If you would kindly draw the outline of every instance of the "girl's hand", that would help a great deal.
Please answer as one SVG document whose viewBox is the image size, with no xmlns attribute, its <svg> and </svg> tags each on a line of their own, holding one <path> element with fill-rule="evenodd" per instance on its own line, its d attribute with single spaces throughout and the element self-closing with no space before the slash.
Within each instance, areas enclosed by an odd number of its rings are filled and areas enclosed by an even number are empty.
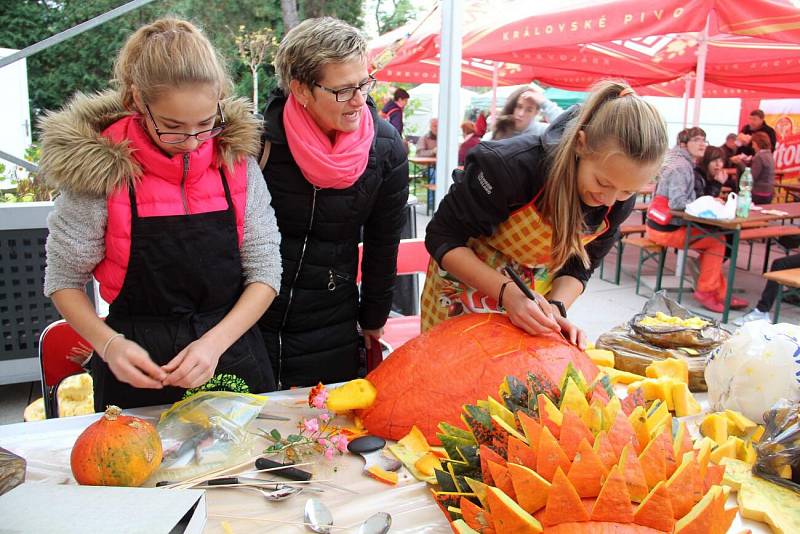
<svg viewBox="0 0 800 534">
<path fill-rule="evenodd" d="M 120 337 L 109 344 L 102 358 L 108 365 L 115 377 L 119 380 L 138 388 L 160 389 L 163 387 L 162 382 L 167 376 L 166 372 L 152 361 L 147 352 L 135 342 Z"/>
<path fill-rule="evenodd" d="M 205 337 L 201 337 L 187 346 L 162 368 L 168 374 L 163 381 L 164 386 L 177 386 L 187 389 L 200 386 L 212 378 L 224 349 L 218 346 L 212 341 Z"/>
<path fill-rule="evenodd" d="M 503 305 L 512 323 L 532 335 L 538 335 L 560 331 L 560 327 L 555 318 L 557 310 L 554 314 L 553 308 L 542 296 L 537 294 L 537 301 L 533 301 L 527 298 L 518 287 L 512 283 L 507 286 L 503 298 Z"/>
<path fill-rule="evenodd" d="M 556 307 L 555 318 L 559 325 L 563 336 L 571 343 L 576 346 L 581 350 L 585 350 L 587 345 L 587 337 L 584 331 L 577 327 L 565 318 L 561 316 Z"/>
</svg>

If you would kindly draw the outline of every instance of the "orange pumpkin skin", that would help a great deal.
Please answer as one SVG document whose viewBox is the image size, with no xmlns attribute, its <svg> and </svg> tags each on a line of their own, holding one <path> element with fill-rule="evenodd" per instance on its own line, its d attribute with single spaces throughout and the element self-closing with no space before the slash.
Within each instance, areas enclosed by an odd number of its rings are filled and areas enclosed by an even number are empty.
<svg viewBox="0 0 800 534">
<path fill-rule="evenodd" d="M 76 440 L 71 453 L 71 468 L 76 481 L 82 485 L 111 486 L 140 486 L 160 465 L 162 458 L 162 445 L 156 429 L 148 422 L 136 417 L 121 415 L 121 409 L 115 406 L 109 406 L 104 415 L 86 428 Z"/>
<path fill-rule="evenodd" d="M 633 524 L 626 524 L 602 522 L 568 522 L 548 527 L 544 530 L 546 534 L 666 534 L 663 531 L 644 526 Z"/>
<path fill-rule="evenodd" d="M 448 320 L 404 344 L 366 377 L 378 389 L 374 405 L 358 413 L 369 433 L 397 441 L 407 434 L 413 425 L 417 425 L 430 443 L 437 443 L 437 423 L 444 422 L 457 426 L 461 425 L 462 406 L 497 393 L 497 387 L 507 375 L 514 375 L 525 383 L 528 372 L 546 377 L 557 384 L 569 362 L 591 383 L 599 370 L 584 353 L 558 335 L 532 336 L 514 326 L 504 314 L 491 313 L 487 314 L 468 314 Z"/>
</svg>

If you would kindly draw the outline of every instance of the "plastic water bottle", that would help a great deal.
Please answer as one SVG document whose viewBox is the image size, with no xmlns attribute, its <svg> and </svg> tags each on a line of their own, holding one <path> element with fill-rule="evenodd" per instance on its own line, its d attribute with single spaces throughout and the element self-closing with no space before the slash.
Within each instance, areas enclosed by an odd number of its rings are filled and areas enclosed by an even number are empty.
<svg viewBox="0 0 800 534">
<path fill-rule="evenodd" d="M 750 168 L 746 168 L 740 180 L 739 187 L 739 191 L 737 200 L 736 213 L 736 218 L 747 218 L 749 214 L 751 203 L 751 193 L 753 182 Z"/>
</svg>

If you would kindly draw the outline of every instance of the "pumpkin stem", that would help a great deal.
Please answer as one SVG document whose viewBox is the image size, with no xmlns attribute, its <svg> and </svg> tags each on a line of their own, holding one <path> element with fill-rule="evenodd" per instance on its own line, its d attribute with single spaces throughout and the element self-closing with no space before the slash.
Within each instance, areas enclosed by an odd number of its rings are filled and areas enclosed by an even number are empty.
<svg viewBox="0 0 800 534">
<path fill-rule="evenodd" d="M 116 420 L 118 415 L 120 415 L 122 411 L 119 407 L 112 405 L 108 405 L 104 415 L 105 419 L 111 421 Z"/>
</svg>

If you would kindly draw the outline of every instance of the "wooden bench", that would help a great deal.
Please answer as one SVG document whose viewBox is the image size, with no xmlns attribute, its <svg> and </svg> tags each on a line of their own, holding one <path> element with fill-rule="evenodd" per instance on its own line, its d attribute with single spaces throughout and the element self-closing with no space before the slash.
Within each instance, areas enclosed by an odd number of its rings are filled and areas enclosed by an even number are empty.
<svg viewBox="0 0 800 534">
<path fill-rule="evenodd" d="M 780 311 L 781 303 L 784 296 L 800 294 L 800 268 L 789 269 L 763 273 L 765 279 L 772 281 L 778 284 L 778 292 L 775 307 L 773 323 L 778 323 Z M 784 293 L 784 287 L 789 288 Z"/>
<path fill-rule="evenodd" d="M 624 238 L 633 234 L 639 234 L 644 236 L 647 227 L 644 224 L 640 225 L 621 225 L 619 228 L 619 235 L 611 247 L 616 250 L 615 271 L 613 284 L 618 285 L 620 284 L 622 258 L 624 249 L 623 238 Z M 604 258 L 600 265 L 600 278 L 604 280 Z M 612 280 L 606 280 L 610 282 Z"/>
<path fill-rule="evenodd" d="M 636 276 L 636 294 L 639 295 L 641 283 L 641 273 L 643 265 L 648 261 L 653 260 L 657 261 L 657 267 L 655 288 L 651 288 L 656 292 L 661 289 L 661 285 L 667 248 L 655 243 L 646 237 L 637 237 L 629 236 L 622 239 L 622 247 L 632 246 L 640 249 L 639 259 Z"/>
<path fill-rule="evenodd" d="M 769 259 L 772 241 L 780 237 L 789 236 L 800 235 L 800 227 L 792 225 L 779 225 L 775 226 L 764 226 L 753 228 L 743 229 L 740 233 L 740 241 L 746 241 L 749 245 L 749 250 L 747 266 L 748 271 L 751 265 L 753 246 L 753 241 L 765 239 L 765 253 L 762 273 L 768 272 L 769 264 Z"/>
</svg>

